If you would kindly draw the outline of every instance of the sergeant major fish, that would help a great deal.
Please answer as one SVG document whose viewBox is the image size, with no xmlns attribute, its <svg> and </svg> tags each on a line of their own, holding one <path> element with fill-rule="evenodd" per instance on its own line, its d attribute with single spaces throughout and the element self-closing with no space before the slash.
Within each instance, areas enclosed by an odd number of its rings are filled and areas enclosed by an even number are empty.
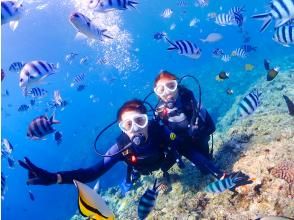
<svg viewBox="0 0 294 220">
<path fill-rule="evenodd" d="M 1 157 L 8 157 L 8 155 L 10 155 L 12 153 L 13 149 L 14 149 L 12 145 L 8 140 L 9 139 L 4 139 L 6 138 L 2 139 L 1 144 Z"/>
<path fill-rule="evenodd" d="M 273 0 L 270 4 L 271 9 L 269 12 L 261 14 L 254 15 L 251 17 L 257 19 L 261 19 L 265 20 L 260 30 L 261 32 L 265 30 L 269 25 L 271 23 L 272 19 L 276 19 L 275 28 L 277 28 L 282 26 L 291 20 L 294 19 L 294 1 L 292 0 Z"/>
<path fill-rule="evenodd" d="M 170 44 L 171 46 L 166 50 L 177 50 L 178 52 L 178 54 L 186 56 L 191 58 L 196 59 L 200 58 L 201 54 L 201 49 L 195 44 L 189 41 L 185 40 L 178 40 L 173 42 L 166 38 L 166 39 Z"/>
<path fill-rule="evenodd" d="M 285 26 L 279 27 L 275 29 L 273 37 L 273 40 L 277 42 L 278 43 L 282 44 L 284 46 L 289 47 L 289 44 L 294 44 L 294 25 L 287 25 Z"/>
<path fill-rule="evenodd" d="M 38 140 L 49 134 L 54 132 L 55 130 L 52 126 L 53 124 L 57 124 L 60 123 L 60 122 L 54 119 L 54 115 L 52 115 L 49 120 L 46 116 L 40 116 L 32 120 L 28 127 L 27 136 L 32 139 L 34 140 Z"/>
<path fill-rule="evenodd" d="M 154 208 L 158 194 L 158 187 L 161 185 L 156 185 L 157 183 L 157 179 L 156 179 L 153 185 L 153 188 L 151 189 L 147 189 L 140 199 L 138 207 L 138 215 L 140 220 L 142 220 L 146 218 L 152 210 Z"/>
<path fill-rule="evenodd" d="M 240 117 L 245 117 L 250 115 L 254 113 L 257 108 L 260 104 L 260 97 L 262 93 L 256 89 L 253 89 L 249 94 L 245 96 L 239 104 L 238 112 Z"/>
<path fill-rule="evenodd" d="M 215 19 L 215 23 L 221 26 L 226 26 L 235 24 L 234 23 L 234 17 L 230 14 L 226 14 L 222 13 L 224 14 L 218 14 Z"/>
<path fill-rule="evenodd" d="M 10 65 L 9 70 L 9 71 L 13 72 L 17 72 L 21 71 L 21 70 L 25 64 L 22 62 L 14 62 Z"/>
<path fill-rule="evenodd" d="M 1 1 L 1 25 L 8 23 L 9 23 L 10 27 L 13 31 L 17 28 L 19 22 L 18 21 L 20 18 L 23 12 L 23 6 L 21 2 L 18 3 L 14 1 Z"/>
<path fill-rule="evenodd" d="M 85 36 L 92 39 L 103 41 L 103 38 L 105 38 L 114 39 L 104 33 L 108 30 L 106 29 L 101 29 L 96 26 L 89 18 L 81 13 L 77 12 L 75 12 L 70 15 L 69 21 L 78 32 L 77 35 L 77 37 Z"/>
<path fill-rule="evenodd" d="M 34 84 L 55 73 L 59 66 L 59 64 L 55 65 L 56 64 L 51 64 L 45 61 L 35 60 L 37 61 L 32 61 L 26 64 L 25 64 L 20 73 L 20 75 L 19 86 L 24 89 L 26 89 Z"/>
<path fill-rule="evenodd" d="M 92 9 L 96 11 L 103 12 L 114 10 L 125 10 L 129 7 L 135 8 L 135 4 L 136 5 L 139 3 L 133 0 L 122 0 L 124 1 L 118 0 L 90 0 L 89 5 L 88 3 L 88 8 Z"/>
</svg>

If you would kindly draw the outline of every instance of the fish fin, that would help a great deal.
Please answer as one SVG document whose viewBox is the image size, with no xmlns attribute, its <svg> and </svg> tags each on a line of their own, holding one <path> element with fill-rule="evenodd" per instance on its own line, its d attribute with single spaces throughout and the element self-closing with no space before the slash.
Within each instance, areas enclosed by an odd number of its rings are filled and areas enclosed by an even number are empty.
<svg viewBox="0 0 294 220">
<path fill-rule="evenodd" d="M 87 39 L 87 36 L 84 34 L 80 32 L 77 32 L 76 36 L 75 37 L 76 40 L 83 40 Z"/>
<path fill-rule="evenodd" d="M 283 19 L 277 20 L 275 24 L 275 28 L 277 28 L 283 25 L 289 21 L 291 19 L 287 18 L 285 19 Z"/>
<path fill-rule="evenodd" d="M 264 66 L 267 71 L 269 71 L 270 70 L 269 61 L 265 59 L 264 62 Z"/>
<path fill-rule="evenodd" d="M 224 81 L 217 75 L 215 79 L 218 81 Z"/>
<path fill-rule="evenodd" d="M 55 114 L 53 114 L 50 118 L 49 120 L 51 124 L 58 124 L 61 122 L 55 119 Z"/>
<path fill-rule="evenodd" d="M 107 31 L 107 29 L 103 29 L 102 31 L 101 29 L 102 35 L 103 36 L 107 38 L 112 39 L 113 39 L 113 38 L 103 33 Z"/>
<path fill-rule="evenodd" d="M 127 5 L 128 3 L 128 7 L 129 6 L 135 9 L 137 8 L 134 6 L 138 4 L 138 2 L 134 1 L 128 1 Z"/>
<path fill-rule="evenodd" d="M 177 45 L 176 45 L 172 42 L 166 37 L 165 38 L 168 43 L 170 43 L 171 46 L 166 50 L 177 50 L 178 49 Z"/>
<path fill-rule="evenodd" d="M 11 30 L 14 31 L 15 31 L 18 26 L 19 22 L 20 21 L 11 21 L 9 24 Z"/>
</svg>

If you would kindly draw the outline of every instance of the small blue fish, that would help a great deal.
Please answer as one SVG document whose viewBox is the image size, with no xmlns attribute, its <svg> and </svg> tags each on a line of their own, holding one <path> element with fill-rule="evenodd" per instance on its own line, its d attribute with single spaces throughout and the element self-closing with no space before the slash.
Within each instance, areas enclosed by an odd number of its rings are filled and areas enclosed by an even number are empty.
<svg viewBox="0 0 294 220">
<path fill-rule="evenodd" d="M 251 46 L 253 45 L 245 44 L 241 46 L 241 50 L 242 49 L 247 53 L 254 51 L 256 51 L 257 47 Z"/>
<path fill-rule="evenodd" d="M 31 191 L 27 192 L 29 193 L 29 196 L 32 201 L 36 200 L 35 199 L 35 198 L 32 192 Z"/>
<path fill-rule="evenodd" d="M 142 220 L 146 218 L 155 206 L 157 195 L 158 197 L 158 190 L 157 192 L 158 187 L 162 184 L 157 185 L 157 180 L 156 178 L 152 189 L 147 189 L 143 195 L 140 199 L 138 207 L 138 215 L 140 220 Z"/>
<path fill-rule="evenodd" d="M 23 104 L 18 108 L 18 112 L 24 112 L 28 110 L 29 108 L 29 106 L 25 104 Z"/>
<path fill-rule="evenodd" d="M 55 132 L 54 136 L 55 142 L 56 140 L 57 145 L 60 145 L 62 141 L 62 133 L 58 131 L 56 132 Z"/>
<path fill-rule="evenodd" d="M 155 40 L 159 40 L 164 39 L 162 38 L 168 35 L 164 32 L 158 32 L 154 34 L 154 38 Z"/>
</svg>

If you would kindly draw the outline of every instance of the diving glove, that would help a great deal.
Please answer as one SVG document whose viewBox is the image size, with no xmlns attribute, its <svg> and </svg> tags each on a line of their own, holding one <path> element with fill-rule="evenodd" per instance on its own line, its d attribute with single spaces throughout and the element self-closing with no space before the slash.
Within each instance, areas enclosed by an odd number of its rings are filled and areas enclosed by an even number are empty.
<svg viewBox="0 0 294 220">
<path fill-rule="evenodd" d="M 49 185 L 57 183 L 57 174 L 55 173 L 51 173 L 36 166 L 26 157 L 25 156 L 24 161 L 18 161 L 21 167 L 22 166 L 24 169 L 28 170 L 28 177 L 27 184 L 30 185 Z"/>
<path fill-rule="evenodd" d="M 122 196 L 125 196 L 127 192 L 131 189 L 132 185 L 132 183 L 127 183 L 125 179 L 120 185 L 120 189 L 121 189 Z"/>
</svg>

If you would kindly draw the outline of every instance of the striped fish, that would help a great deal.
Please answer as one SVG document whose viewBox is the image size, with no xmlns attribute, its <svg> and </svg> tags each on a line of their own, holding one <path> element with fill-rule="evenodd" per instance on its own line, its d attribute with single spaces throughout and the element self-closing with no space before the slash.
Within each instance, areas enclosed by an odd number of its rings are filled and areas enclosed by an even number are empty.
<svg viewBox="0 0 294 220">
<path fill-rule="evenodd" d="M 235 24 L 239 26 L 240 27 L 243 25 L 244 19 L 243 15 L 240 13 L 235 13 L 234 12 L 233 17 Z"/>
<path fill-rule="evenodd" d="M 22 62 L 14 62 L 10 65 L 9 70 L 9 71 L 13 72 L 17 72 L 21 71 L 21 70 L 25 64 Z"/>
<path fill-rule="evenodd" d="M 235 7 L 237 6 L 233 7 L 229 10 L 229 12 L 228 13 L 232 15 L 234 15 L 236 13 L 241 14 L 245 12 L 244 7 L 245 9 L 245 6 L 239 7 Z"/>
<path fill-rule="evenodd" d="M 260 97 L 262 93 L 256 89 L 254 89 L 246 96 L 245 96 L 239 104 L 238 113 L 241 118 L 248 116 L 254 113 L 257 108 L 260 104 Z"/>
<path fill-rule="evenodd" d="M 86 56 L 82 57 L 80 60 L 80 64 L 82 64 L 87 65 L 89 60 L 90 59 Z"/>
<path fill-rule="evenodd" d="M 42 89 L 37 87 L 36 88 L 32 88 L 31 90 L 27 92 L 27 95 L 29 95 L 33 97 L 34 98 L 42 98 L 46 96 L 47 96 L 48 92 L 48 91 L 42 88 Z"/>
<path fill-rule="evenodd" d="M 81 13 L 77 12 L 75 12 L 70 15 L 69 21 L 78 32 L 76 37 L 78 38 L 85 37 L 85 36 L 91 39 L 93 39 L 102 41 L 105 39 L 103 38 L 114 39 L 104 33 L 108 30 L 106 29 L 101 29 L 96 26 L 89 18 Z"/>
<path fill-rule="evenodd" d="M 274 18 L 276 20 L 275 27 L 276 28 L 283 26 L 285 24 L 294 18 L 294 1 L 292 0 L 272 0 L 271 4 L 270 5 L 271 9 L 269 12 L 261 14 L 254 15 L 251 17 L 257 19 L 261 19 L 265 20 L 260 30 L 261 32 L 265 30 L 269 25 Z"/>
<path fill-rule="evenodd" d="M 11 154 L 13 150 L 13 146 L 12 145 L 8 140 L 4 138 L 3 140 L 2 138 L 1 145 L 1 158 L 3 158 L 7 157 Z"/>
<path fill-rule="evenodd" d="M 275 29 L 274 35 L 272 39 L 278 43 L 282 44 L 284 46 L 289 47 L 289 44 L 294 44 L 294 24 L 293 26 L 287 25 L 289 26 L 283 26 Z"/>
<path fill-rule="evenodd" d="M 85 77 L 85 74 L 83 73 L 81 73 L 76 76 L 74 78 L 71 84 L 69 85 L 72 87 L 77 86 L 75 85 L 79 85 L 84 81 Z"/>
<path fill-rule="evenodd" d="M 195 2 L 195 6 L 198 7 L 205 7 L 209 5 L 209 0 L 198 0 Z"/>
<path fill-rule="evenodd" d="M 152 189 L 147 189 L 140 199 L 138 207 L 138 215 L 140 220 L 143 219 L 145 219 L 149 214 L 151 212 L 155 205 L 157 196 L 158 196 L 158 192 L 157 190 L 160 185 L 155 185 L 157 184 L 157 180 L 156 178 Z"/>
<path fill-rule="evenodd" d="M 177 50 L 178 52 L 178 54 L 186 56 L 194 59 L 198 59 L 201 55 L 201 49 L 195 44 L 189 41 L 185 40 L 178 40 L 173 42 L 166 38 L 166 40 L 170 43 L 170 47 L 166 50 Z"/>
<path fill-rule="evenodd" d="M 71 64 L 72 63 L 74 59 L 78 54 L 76 53 L 70 52 L 72 53 L 67 54 L 65 57 L 65 59 L 66 63 Z"/>
<path fill-rule="evenodd" d="M 18 108 L 18 112 L 24 112 L 28 110 L 29 108 L 29 106 L 25 104 L 23 104 Z"/>
<path fill-rule="evenodd" d="M 4 197 L 6 185 L 6 178 L 3 172 L 1 170 L 1 199 L 4 200 Z"/>
<path fill-rule="evenodd" d="M 207 192 L 214 193 L 221 193 L 229 189 L 234 189 L 239 182 L 245 181 L 249 179 L 249 176 L 241 172 L 237 172 L 223 179 L 221 179 L 211 183 L 205 187 L 205 191 Z"/>
<path fill-rule="evenodd" d="M 1 1 L 1 25 L 8 23 L 9 23 L 10 27 L 13 31 L 17 28 L 18 24 L 18 20 L 19 20 L 23 12 L 23 5 L 14 1 Z"/>
<path fill-rule="evenodd" d="M 231 56 L 226 54 L 224 54 L 223 56 L 222 54 L 221 60 L 226 63 L 227 61 L 228 63 L 231 59 Z"/>
<path fill-rule="evenodd" d="M 161 13 L 161 17 L 166 18 L 170 18 L 172 15 L 173 14 L 173 10 L 169 8 L 167 8 Z"/>
<path fill-rule="evenodd" d="M 90 0 L 88 6 L 88 8 L 101 12 L 105 11 L 118 10 L 125 10 L 129 7 L 135 8 L 135 4 L 136 5 L 139 3 L 133 0 L 95 0 Z"/>
<path fill-rule="evenodd" d="M 33 84 L 42 80 L 48 76 L 54 74 L 57 69 L 59 66 L 59 64 L 55 65 L 56 64 L 51 64 L 45 61 L 35 60 L 37 61 L 33 61 L 26 64 L 24 66 L 20 72 L 20 76 L 19 85 L 21 88 L 25 88 L 29 87 Z"/>
<path fill-rule="evenodd" d="M 238 48 L 233 51 L 232 52 L 231 56 L 243 58 L 246 58 L 247 55 L 244 49 L 240 48 Z"/>
<path fill-rule="evenodd" d="M 52 115 L 49 120 L 46 116 L 40 116 L 32 120 L 28 127 L 27 136 L 32 139 L 34 140 L 38 140 L 49 134 L 54 132 L 55 130 L 52 126 L 53 124 L 57 124 L 60 123 L 60 122 L 54 119 L 54 115 Z"/>
<path fill-rule="evenodd" d="M 215 19 L 215 23 L 221 26 L 226 26 L 235 24 L 234 23 L 234 18 L 231 14 L 227 14 L 223 13 L 222 14 L 218 14 Z"/>
<path fill-rule="evenodd" d="M 244 45 L 243 44 L 241 48 L 247 53 L 254 51 L 256 51 L 257 47 L 251 46 L 253 45 L 245 44 Z"/>
<path fill-rule="evenodd" d="M 212 52 L 213 57 L 218 58 L 223 57 L 221 56 L 225 55 L 223 50 L 219 48 L 215 48 Z"/>
</svg>

